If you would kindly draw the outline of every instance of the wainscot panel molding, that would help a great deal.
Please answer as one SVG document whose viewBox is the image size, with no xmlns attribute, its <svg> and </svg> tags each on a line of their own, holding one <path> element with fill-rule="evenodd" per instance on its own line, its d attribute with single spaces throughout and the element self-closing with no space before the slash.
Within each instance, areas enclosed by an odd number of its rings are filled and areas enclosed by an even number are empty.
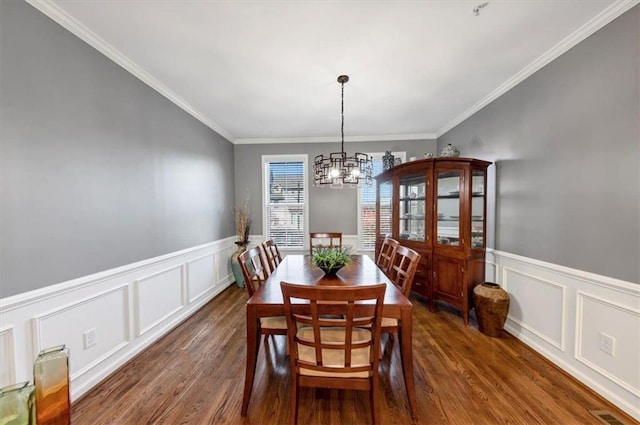
<svg viewBox="0 0 640 425">
<path fill-rule="evenodd" d="M 168 318 L 181 310 L 185 307 L 183 286 L 184 288 L 184 266 L 181 264 L 136 280 L 134 284 L 135 301 L 134 306 L 134 310 L 136 313 L 136 337 L 139 337 L 161 324 Z"/>
<path fill-rule="evenodd" d="M 70 375 L 72 380 L 90 371 L 92 367 L 108 358 L 129 344 L 128 301 L 129 297 L 128 285 L 122 284 L 113 288 L 83 299 L 59 306 L 45 313 L 35 315 L 32 320 L 33 326 L 33 359 L 43 349 L 58 345 L 63 340 L 68 347 L 79 347 L 83 350 L 75 350 L 73 360 L 70 364 Z M 88 331 L 96 331 L 96 336 L 100 329 L 100 337 L 93 346 L 85 346 L 84 333 Z M 88 320 L 83 318 L 92 318 Z"/>
<path fill-rule="evenodd" d="M 510 294 L 511 302 L 505 329 L 555 364 L 625 411 L 635 419 L 640 420 L 640 305 L 640 284 L 620 280 L 495 250 L 487 250 L 487 280 L 497 282 Z M 606 338 L 612 338 L 611 349 L 607 351 Z"/>
<path fill-rule="evenodd" d="M 0 387 L 4 387 L 12 384 L 16 382 L 15 377 L 15 373 L 16 369 L 15 364 L 14 329 L 12 325 L 8 327 L 4 327 L 0 329 L 0 359 L 2 359 L 2 365 L 0 368 Z"/>
<path fill-rule="evenodd" d="M 138 262 L 14 296 L 0 299 L 0 386 L 32 380 L 33 361 L 41 349 L 65 343 L 70 351 L 71 399 L 75 400 L 136 355 L 171 330 L 235 281 L 230 268 L 230 256 L 235 251 L 234 236 L 202 245 Z"/>
</svg>

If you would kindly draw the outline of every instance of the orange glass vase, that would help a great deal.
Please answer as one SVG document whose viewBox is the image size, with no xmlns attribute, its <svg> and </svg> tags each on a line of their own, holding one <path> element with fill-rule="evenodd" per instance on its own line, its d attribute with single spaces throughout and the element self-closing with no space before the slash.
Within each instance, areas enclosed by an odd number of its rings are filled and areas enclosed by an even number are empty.
<svg viewBox="0 0 640 425">
<path fill-rule="evenodd" d="M 34 381 L 36 392 L 36 413 L 38 425 L 70 425 L 69 365 L 68 364 L 68 349 L 64 345 L 43 350 L 39 354 L 34 364 Z"/>
</svg>

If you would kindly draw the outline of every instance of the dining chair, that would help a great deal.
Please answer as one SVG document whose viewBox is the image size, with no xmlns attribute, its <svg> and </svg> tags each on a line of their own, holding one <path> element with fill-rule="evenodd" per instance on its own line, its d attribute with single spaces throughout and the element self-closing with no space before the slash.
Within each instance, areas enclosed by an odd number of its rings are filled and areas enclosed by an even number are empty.
<svg viewBox="0 0 640 425">
<path fill-rule="evenodd" d="M 381 284 L 362 286 L 328 286 L 318 287 L 280 282 L 283 295 L 290 353 L 291 378 L 290 407 L 290 424 L 297 424 L 300 387 L 305 387 L 343 389 L 369 391 L 371 418 L 374 425 L 379 423 L 377 396 L 379 391 L 378 358 L 378 350 L 380 338 L 383 302 L 386 285 Z M 300 312 L 291 307 L 293 298 L 308 303 L 308 311 Z M 370 308 L 364 311 L 355 309 L 356 302 L 365 300 L 376 301 Z M 332 318 L 326 318 L 324 314 L 330 314 Z"/>
<path fill-rule="evenodd" d="M 412 249 L 398 244 L 396 248 L 390 264 L 388 276 L 406 297 L 409 297 L 415 274 L 421 258 L 419 253 Z"/>
<path fill-rule="evenodd" d="M 273 273 L 282 260 L 282 257 L 276 243 L 272 238 L 262 243 L 262 247 L 265 254 L 266 264 L 269 269 L 270 273 Z"/>
<path fill-rule="evenodd" d="M 391 266 L 391 262 L 396 251 L 396 249 L 399 244 L 400 243 L 396 240 L 388 237 L 384 239 L 380 251 L 376 261 L 376 265 L 387 275 Z"/>
<path fill-rule="evenodd" d="M 390 265 L 388 276 L 399 290 L 408 298 L 410 294 L 414 278 L 422 256 L 414 250 L 398 244 L 395 249 Z M 382 328 L 381 333 L 388 334 L 391 342 L 394 340 L 394 335 L 398 332 L 399 326 L 398 320 L 394 318 L 383 317 L 382 322 Z M 382 346 L 380 346 L 380 358 L 383 354 Z"/>
<path fill-rule="evenodd" d="M 260 247 L 256 246 L 243 252 L 239 255 L 238 259 L 249 297 L 251 298 L 255 292 L 265 281 L 268 276 L 266 270 L 265 264 L 262 256 Z M 273 317 L 261 317 L 259 326 L 261 334 L 265 336 L 265 343 L 269 335 L 287 335 L 287 324 L 284 316 L 275 316 Z M 290 351 L 287 343 L 286 348 L 286 355 Z"/>
<path fill-rule="evenodd" d="M 332 248 L 342 248 L 342 232 L 326 232 L 322 233 L 318 232 L 310 232 L 310 255 L 313 255 L 315 248 L 325 247 Z M 324 244 L 328 243 L 328 245 Z"/>
<path fill-rule="evenodd" d="M 269 274 L 263 258 L 261 248 L 258 246 L 246 250 L 238 256 L 238 260 L 245 282 L 245 286 L 247 291 L 250 298 L 258 288 L 267 278 Z"/>
</svg>

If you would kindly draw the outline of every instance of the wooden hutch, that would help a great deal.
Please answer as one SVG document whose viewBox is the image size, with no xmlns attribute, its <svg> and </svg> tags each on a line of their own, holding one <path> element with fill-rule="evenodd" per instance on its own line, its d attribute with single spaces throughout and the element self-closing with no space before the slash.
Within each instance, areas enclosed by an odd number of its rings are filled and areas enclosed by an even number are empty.
<svg viewBox="0 0 640 425">
<path fill-rule="evenodd" d="M 385 237 L 392 237 L 402 245 L 412 248 L 422 255 L 421 264 L 416 273 L 412 290 L 429 299 L 429 308 L 433 310 L 435 300 L 442 300 L 455 306 L 461 310 L 465 326 L 468 322 L 473 288 L 485 280 L 486 207 L 487 168 L 491 162 L 468 158 L 435 158 L 418 160 L 399 165 L 376 176 L 376 258 Z"/>
</svg>

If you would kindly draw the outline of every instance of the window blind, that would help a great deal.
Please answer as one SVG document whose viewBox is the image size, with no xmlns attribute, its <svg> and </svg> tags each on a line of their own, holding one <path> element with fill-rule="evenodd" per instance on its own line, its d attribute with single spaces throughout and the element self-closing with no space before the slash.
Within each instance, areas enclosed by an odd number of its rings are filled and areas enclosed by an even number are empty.
<svg viewBox="0 0 640 425">
<path fill-rule="evenodd" d="M 360 207 L 360 227 L 361 231 L 360 238 L 360 248 L 363 250 L 374 250 L 376 238 L 375 230 L 376 222 L 376 182 L 374 178 L 372 186 L 362 186 L 360 193 L 361 198 Z M 382 159 L 378 154 L 373 157 L 373 175 L 379 175 L 383 170 L 383 166 Z"/>
<path fill-rule="evenodd" d="M 279 247 L 300 249 L 304 248 L 306 199 L 305 198 L 304 163 L 300 161 L 271 161 L 266 163 L 265 170 L 266 176 L 265 198 L 266 202 L 265 209 L 267 215 L 266 220 L 266 237 L 274 240 Z"/>
<path fill-rule="evenodd" d="M 376 234 L 375 230 L 376 222 L 376 189 L 377 183 L 375 178 L 371 186 L 364 186 L 359 189 L 360 204 L 359 217 L 359 227 L 360 249 L 366 251 L 371 251 L 375 250 Z M 391 201 L 392 193 L 392 185 L 386 183 L 380 190 L 380 232 L 382 236 L 391 235 L 392 230 L 391 225 L 392 205 Z M 385 153 L 369 153 L 372 159 L 373 171 L 373 175 L 376 176 L 384 171 L 382 158 Z M 405 152 L 392 152 L 393 155 L 400 158 L 404 161 L 406 154 Z"/>
</svg>

